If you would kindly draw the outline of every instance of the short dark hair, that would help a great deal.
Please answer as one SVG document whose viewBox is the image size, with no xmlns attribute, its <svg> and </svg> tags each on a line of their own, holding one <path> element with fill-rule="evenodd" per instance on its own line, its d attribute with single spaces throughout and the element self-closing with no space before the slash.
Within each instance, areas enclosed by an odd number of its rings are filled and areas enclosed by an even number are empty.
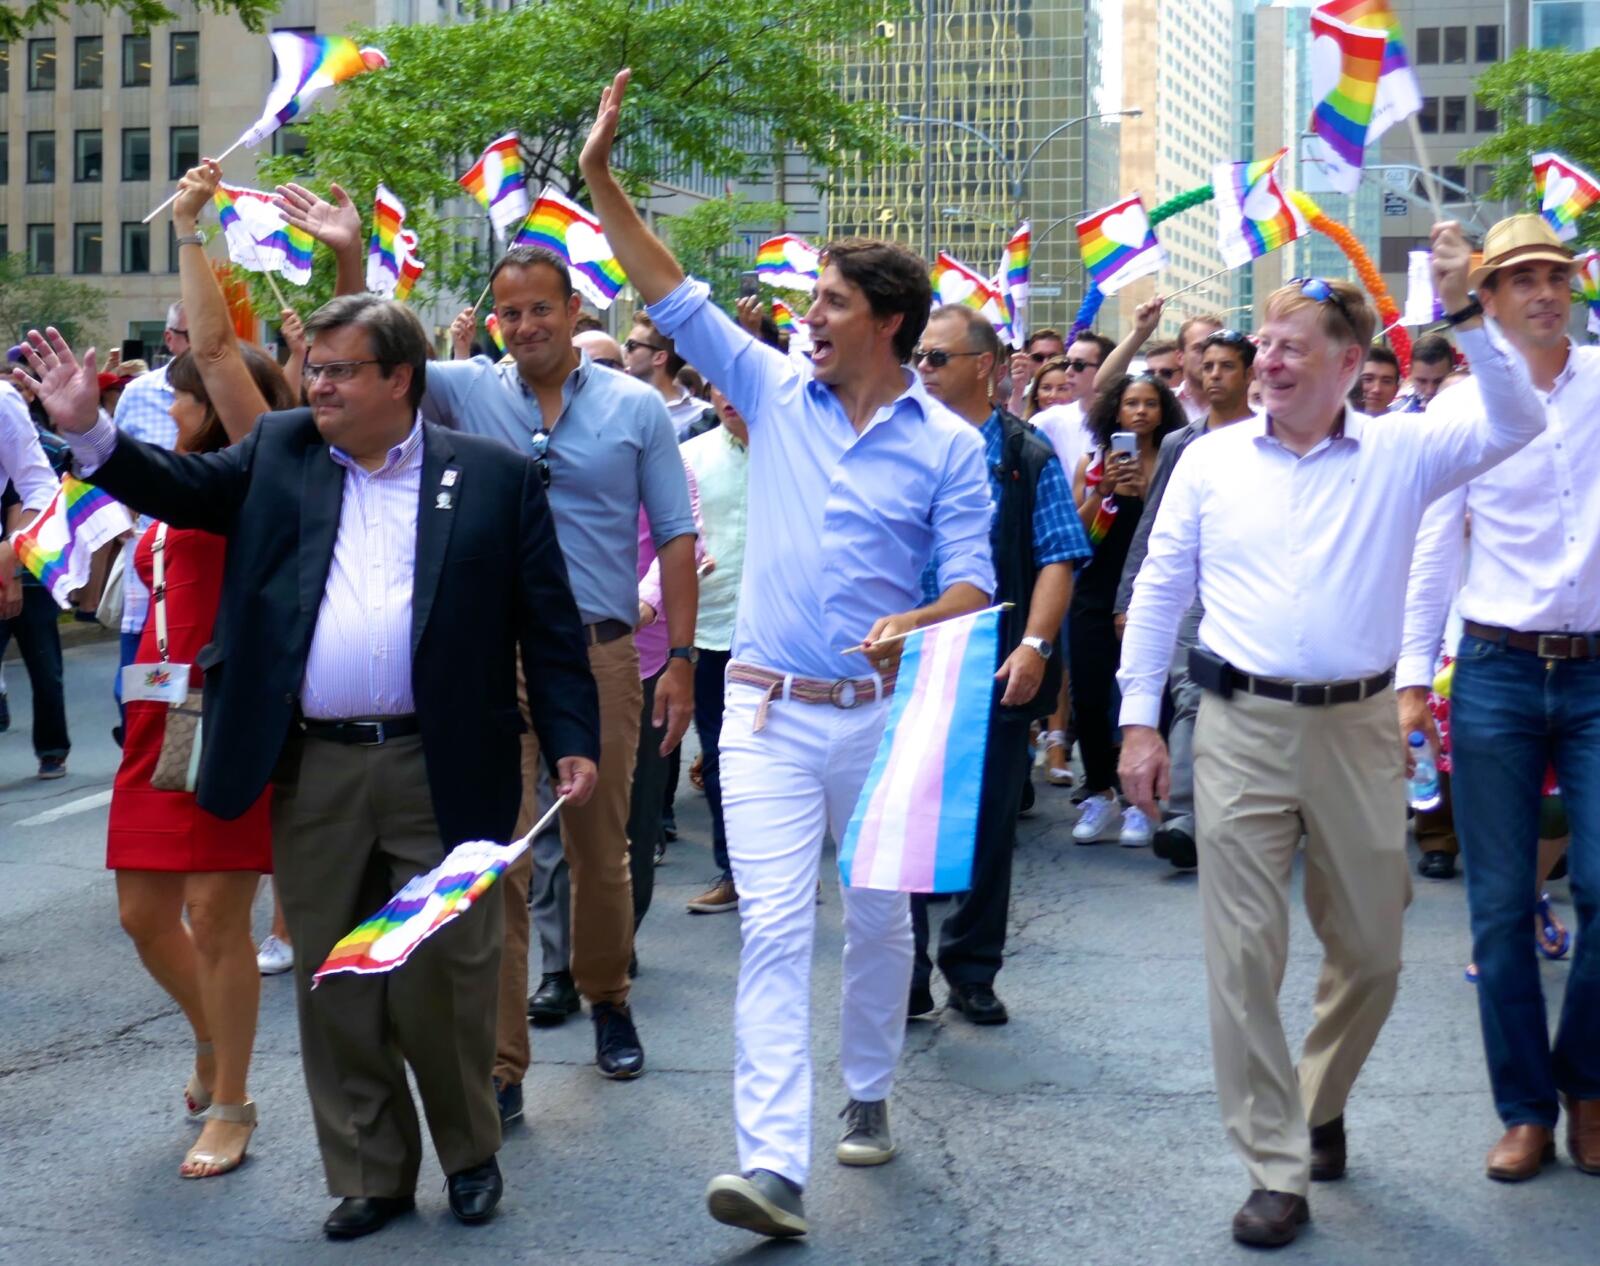
<svg viewBox="0 0 1600 1266">
<path fill-rule="evenodd" d="M 1238 354 L 1245 369 L 1251 369 L 1257 352 L 1256 345 L 1246 336 L 1235 330 L 1222 329 L 1213 332 L 1200 342 L 1202 350 L 1214 346 L 1219 346 L 1230 349 Z"/>
<path fill-rule="evenodd" d="M 1189 332 L 1198 325 L 1206 324 L 1220 328 L 1225 325 L 1220 314 L 1208 313 L 1191 316 L 1180 325 L 1177 340 L 1177 344 L 1180 352 L 1186 352 Z"/>
<path fill-rule="evenodd" d="M 1418 339 L 1414 345 L 1412 353 L 1412 364 L 1420 362 L 1431 365 L 1454 363 L 1454 354 L 1450 342 L 1441 334 L 1427 334 Z"/>
<path fill-rule="evenodd" d="M 605 332 L 605 325 L 599 318 L 588 312 L 580 312 L 574 322 L 572 331 L 574 335 L 592 331 L 598 331 Z"/>
<path fill-rule="evenodd" d="M 167 367 L 168 384 L 172 389 L 190 395 L 204 407 L 205 415 L 200 429 L 185 451 L 199 453 L 219 451 L 228 447 L 232 442 L 209 396 L 198 364 L 192 352 L 185 351 L 173 359 Z M 281 368 L 274 359 L 254 343 L 240 342 L 238 348 L 247 369 L 266 402 L 269 411 L 289 409 L 297 403 Z"/>
<path fill-rule="evenodd" d="M 1398 378 L 1400 370 L 1399 360 L 1396 354 L 1386 346 L 1380 345 L 1374 345 L 1368 348 L 1365 360 L 1387 365 L 1394 369 Z"/>
<path fill-rule="evenodd" d="M 958 321 L 961 325 L 966 338 L 968 349 L 980 353 L 987 353 L 994 357 L 997 364 L 1004 358 L 1004 348 L 991 322 L 977 310 L 960 304 L 950 304 L 934 309 L 929 318 L 930 324 L 933 319 Z"/>
<path fill-rule="evenodd" d="M 396 367 L 407 364 L 412 370 L 408 398 L 413 409 L 419 406 L 426 389 L 425 374 L 430 351 L 427 336 L 410 306 L 363 293 L 335 297 L 317 310 L 304 324 L 309 346 L 322 333 L 349 326 L 358 326 L 367 332 L 381 375 L 388 379 Z"/>
<path fill-rule="evenodd" d="M 1149 385 L 1155 389 L 1160 403 L 1161 421 L 1152 437 L 1153 445 L 1158 448 L 1165 437 L 1189 424 L 1187 415 L 1171 389 L 1156 375 L 1142 374 L 1137 376 L 1125 375 L 1096 396 L 1087 413 L 1086 426 L 1103 450 L 1109 450 L 1113 433 L 1119 430 L 1119 414 L 1124 395 L 1133 385 Z"/>
<path fill-rule="evenodd" d="M 1068 342 L 1067 349 L 1070 353 L 1070 347 L 1079 342 L 1088 342 L 1096 346 L 1100 350 L 1101 363 L 1109 356 L 1116 346 L 1115 341 L 1108 337 L 1093 331 L 1083 331 L 1078 333 Z"/>
<path fill-rule="evenodd" d="M 667 353 L 667 364 L 666 369 L 669 377 L 676 378 L 679 372 L 686 367 L 687 363 L 677 352 L 675 342 L 671 337 L 667 336 L 644 310 L 640 308 L 631 318 L 632 324 L 643 328 L 655 338 L 660 349 Z"/>
<path fill-rule="evenodd" d="M 1146 360 L 1154 356 L 1179 353 L 1180 349 L 1176 341 L 1170 340 L 1163 340 L 1147 345 L 1144 350 Z"/>
<path fill-rule="evenodd" d="M 923 332 L 932 305 L 932 287 L 927 263 L 911 250 L 895 243 L 863 238 L 845 238 L 828 243 L 821 253 L 820 264 L 836 266 L 846 280 L 863 292 L 875 317 L 886 318 L 898 315 L 903 319 L 892 341 L 896 355 L 902 364 L 908 361 Z"/>
<path fill-rule="evenodd" d="M 526 245 L 517 245 L 507 250 L 494 265 L 489 278 L 491 292 L 495 280 L 503 270 L 510 267 L 527 268 L 542 266 L 551 268 L 558 274 L 565 298 L 570 298 L 574 292 L 570 271 L 566 261 L 554 251 L 546 247 Z"/>
<path fill-rule="evenodd" d="M 1044 327 L 1031 332 L 1026 336 L 1023 346 L 1023 350 L 1030 351 L 1036 342 L 1045 339 L 1053 339 L 1058 342 L 1063 342 L 1063 335 L 1057 330 L 1051 327 Z"/>
</svg>

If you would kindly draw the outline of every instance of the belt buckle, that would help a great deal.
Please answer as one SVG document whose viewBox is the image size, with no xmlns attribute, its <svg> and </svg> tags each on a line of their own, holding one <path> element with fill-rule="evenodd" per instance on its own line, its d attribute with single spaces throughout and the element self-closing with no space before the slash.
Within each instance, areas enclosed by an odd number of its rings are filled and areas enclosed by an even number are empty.
<svg viewBox="0 0 1600 1266">
<path fill-rule="evenodd" d="M 356 745 L 365 746 L 374 746 L 383 745 L 386 740 L 385 724 L 380 721 L 357 722 L 357 724 L 370 729 L 377 737 L 359 740 Z"/>
<path fill-rule="evenodd" d="M 1309 683 L 1297 682 L 1292 685 L 1291 702 L 1299 706 L 1327 706 L 1331 704 L 1333 687 L 1331 683 Z M 1320 691 L 1320 700 L 1314 693 Z"/>
<path fill-rule="evenodd" d="M 835 680 L 829 691 L 829 700 L 832 705 L 843 710 L 852 710 L 863 702 L 854 680 L 846 678 Z"/>
<path fill-rule="evenodd" d="M 1537 656 L 1542 659 L 1561 659 L 1570 658 L 1572 638 L 1568 635 L 1542 634 L 1538 634 L 1537 648 Z M 1566 652 L 1562 654 L 1556 654 L 1553 648 L 1547 651 L 1546 646 L 1547 641 L 1553 641 L 1559 636 L 1567 642 Z"/>
</svg>

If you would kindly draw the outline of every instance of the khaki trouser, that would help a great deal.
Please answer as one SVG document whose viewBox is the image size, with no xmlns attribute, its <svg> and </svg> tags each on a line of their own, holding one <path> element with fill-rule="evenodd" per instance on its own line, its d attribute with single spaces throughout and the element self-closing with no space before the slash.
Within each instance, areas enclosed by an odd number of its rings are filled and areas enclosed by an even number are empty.
<svg viewBox="0 0 1600 1266">
<path fill-rule="evenodd" d="M 1226 700 L 1208 691 L 1201 702 L 1195 736 L 1195 794 L 1201 902 L 1215 1071 L 1225 1128 L 1250 1173 L 1252 1187 L 1304 1195 L 1309 1183 L 1309 1129 L 1343 1114 L 1346 1098 L 1393 1004 L 1401 965 L 1402 918 L 1411 893 L 1405 850 L 1403 767 L 1393 692 L 1387 690 L 1362 702 L 1311 708 L 1240 694 Z M 1291 1058 L 1277 1004 L 1288 951 L 1288 903 L 1293 859 L 1302 832 L 1305 836 L 1305 900 L 1310 921 L 1324 948 L 1312 1026 L 1297 1070 Z"/>
<path fill-rule="evenodd" d="M 600 701 L 601 743 L 598 786 L 585 806 L 564 808 L 559 818 L 570 877 L 572 958 L 571 969 L 578 990 L 591 1001 L 627 1002 L 634 921 L 627 830 L 642 697 L 637 655 L 631 635 L 589 648 L 589 658 Z M 526 1015 L 531 927 L 528 904 L 532 859 L 527 853 L 504 873 L 505 951 L 501 961 L 494 1077 L 513 1084 L 521 1083 L 531 1057 Z M 522 736 L 523 799 L 515 834 L 522 835 L 538 820 L 537 783 L 541 756 L 537 738 L 531 730 Z M 528 720 L 526 692 L 518 682 L 524 718 Z"/>
<path fill-rule="evenodd" d="M 337 941 L 383 905 L 411 878 L 435 867 L 445 855 L 429 792 L 421 739 L 414 735 L 375 746 L 352 746 L 293 736 L 274 780 L 273 823 L 275 881 L 293 943 L 302 1060 L 329 1192 L 336 1197 L 394 1197 L 414 1193 L 421 1156 L 419 1124 L 405 1075 L 408 1064 L 415 1076 L 435 1148 L 446 1175 L 483 1164 L 501 1145 L 498 1113 L 490 1076 L 496 1040 L 492 1021 L 502 944 L 502 905 L 486 900 L 421 944 L 403 967 L 387 975 L 332 975 L 312 992 L 311 977 Z"/>
</svg>

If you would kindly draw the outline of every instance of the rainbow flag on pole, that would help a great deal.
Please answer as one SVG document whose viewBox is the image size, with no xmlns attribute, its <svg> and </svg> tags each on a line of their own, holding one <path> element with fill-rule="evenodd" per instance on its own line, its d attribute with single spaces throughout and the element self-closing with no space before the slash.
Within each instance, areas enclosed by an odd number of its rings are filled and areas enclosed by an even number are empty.
<svg viewBox="0 0 1600 1266">
<path fill-rule="evenodd" d="M 1013 233 L 1004 250 L 998 279 L 1007 321 L 1015 344 L 1019 347 L 1026 336 L 1026 309 L 1030 291 L 1031 249 L 1031 231 L 1029 222 L 1024 220 Z"/>
<path fill-rule="evenodd" d="M 239 143 L 253 147 L 304 110 L 314 96 L 324 88 L 343 82 L 367 71 L 387 67 L 388 61 L 382 52 L 374 48 L 361 48 L 344 36 L 305 34 L 289 31 L 274 31 L 268 37 L 276 64 L 276 76 L 260 117 L 243 135 Z"/>
<path fill-rule="evenodd" d="M 485 321 L 485 328 L 497 352 L 502 356 L 506 355 L 507 346 L 501 330 L 497 314 L 491 311 Z"/>
<path fill-rule="evenodd" d="M 1308 125 L 1313 155 L 1321 163 L 1333 189 L 1353 194 L 1359 185 L 1364 150 L 1372 123 L 1388 40 L 1387 31 L 1346 25 L 1318 9 L 1311 14 L 1312 55 L 1310 59 L 1314 108 Z"/>
<path fill-rule="evenodd" d="M 1588 306 L 1589 312 L 1587 327 L 1590 333 L 1600 333 L 1600 250 L 1591 249 L 1576 257 L 1572 283 Z"/>
<path fill-rule="evenodd" d="M 405 301 L 411 294 L 416 282 L 425 270 L 426 265 L 416 254 L 418 240 L 415 232 L 411 230 L 402 230 L 397 237 L 398 244 L 403 253 L 400 259 L 400 275 L 395 285 L 393 297 L 396 301 Z"/>
<path fill-rule="evenodd" d="M 377 187 L 366 273 L 367 290 L 383 297 L 392 297 L 399 280 L 403 247 L 399 240 L 406 214 L 405 205 L 381 182 Z"/>
<path fill-rule="evenodd" d="M 277 273 L 293 284 L 304 285 L 311 279 L 313 240 L 309 234 L 291 225 L 274 197 L 264 192 L 220 184 L 214 198 L 232 263 L 248 271 Z"/>
<path fill-rule="evenodd" d="M 1374 141 L 1392 126 L 1420 110 L 1422 102 L 1419 84 L 1404 47 L 1402 27 L 1386 0 L 1324 0 L 1317 8 L 1328 17 L 1350 26 L 1384 32 L 1386 39 L 1377 91 L 1366 137 L 1368 143 Z"/>
<path fill-rule="evenodd" d="M 134 523 L 124 508 L 103 490 L 69 474 L 63 477 L 60 488 L 31 524 L 14 534 L 12 542 L 18 561 L 32 573 L 60 607 L 69 607 L 69 595 L 87 584 L 93 553 L 132 528 Z"/>
<path fill-rule="evenodd" d="M 774 299 L 770 305 L 772 318 L 778 330 L 785 334 L 793 334 L 797 327 L 797 323 L 792 309 L 780 299 Z"/>
<path fill-rule="evenodd" d="M 1167 263 L 1167 255 L 1155 235 L 1140 196 L 1136 194 L 1090 215 L 1075 224 L 1082 260 L 1097 288 L 1105 295 L 1110 295 L 1133 281 L 1160 271 Z"/>
<path fill-rule="evenodd" d="M 927 627 L 907 637 L 884 734 L 838 851 L 841 880 L 850 887 L 903 892 L 957 892 L 970 888 L 984 762 L 995 682 L 1002 608 L 998 606 Z"/>
<path fill-rule="evenodd" d="M 1600 199 L 1600 182 L 1577 165 L 1552 152 L 1543 152 L 1533 156 L 1532 163 L 1535 188 L 1542 215 L 1563 240 L 1570 240 L 1577 235 L 1576 220 Z"/>
<path fill-rule="evenodd" d="M 1304 235 L 1310 230 L 1303 216 L 1286 196 L 1277 179 L 1277 167 L 1288 151 L 1285 147 L 1270 158 L 1253 162 L 1216 164 L 1212 184 L 1218 219 L 1219 249 L 1224 263 L 1231 268 L 1239 267 Z"/>
<path fill-rule="evenodd" d="M 571 270 L 573 285 L 602 312 L 611 306 L 627 279 L 604 235 L 600 222 L 594 215 L 563 195 L 553 186 L 547 186 L 534 204 L 517 234 L 514 244 L 540 246 L 554 251 L 566 260 Z"/>
<path fill-rule="evenodd" d="M 530 214 L 526 185 L 527 169 L 523 158 L 518 134 L 512 131 L 494 140 L 487 146 L 471 169 L 457 183 L 469 192 L 488 212 L 495 231 L 503 237 Z"/>
<path fill-rule="evenodd" d="M 792 234 L 783 234 L 763 242 L 758 248 L 756 258 L 756 271 L 761 282 L 779 289 L 789 289 L 809 293 L 814 291 L 820 269 L 820 252 L 803 238 Z"/>
</svg>

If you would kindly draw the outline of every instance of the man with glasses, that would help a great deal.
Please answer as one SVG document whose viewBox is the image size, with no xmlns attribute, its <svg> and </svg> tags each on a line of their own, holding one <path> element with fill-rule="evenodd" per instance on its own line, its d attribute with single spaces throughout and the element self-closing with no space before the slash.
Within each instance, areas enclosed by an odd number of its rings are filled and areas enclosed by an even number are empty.
<svg viewBox="0 0 1600 1266">
<path fill-rule="evenodd" d="M 633 326 L 623 346 L 625 370 L 632 376 L 651 385 L 661 395 L 679 442 L 687 437 L 689 426 L 700 420 L 709 406 L 705 401 L 695 397 L 678 383 L 676 376 L 687 364 L 677 353 L 673 340 L 661 333 L 647 314 L 639 313 L 633 317 Z"/>
<path fill-rule="evenodd" d="M 1078 334 L 1066 352 L 1065 400 L 1035 414 L 1029 421 L 1050 440 L 1064 471 L 1075 471 L 1081 458 L 1094 444 L 1085 424 L 1088 409 L 1093 400 L 1100 368 L 1115 347 L 1110 339 L 1091 330 Z"/>
<path fill-rule="evenodd" d="M 1014 416 L 1021 417 L 1025 411 L 1027 391 L 1033 378 L 1048 360 L 1064 354 L 1065 344 L 1060 332 L 1048 326 L 1028 333 L 1021 350 L 1012 354 L 1009 363 L 1010 398 L 1008 404 L 1009 410 Z"/>
<path fill-rule="evenodd" d="M 574 346 L 587 355 L 594 365 L 620 372 L 626 372 L 623 349 L 616 341 L 602 329 L 592 329 L 576 333 L 572 341 Z"/>
<path fill-rule="evenodd" d="M 1394 672 L 1408 572 L 1419 522 L 1429 502 L 1509 456 L 1542 432 L 1545 416 L 1522 361 L 1483 325 L 1467 291 L 1471 253 L 1457 225 L 1442 222 L 1432 231 L 1435 290 L 1453 316 L 1486 407 L 1446 421 L 1398 414 L 1375 422 L 1344 403 L 1377 324 L 1374 312 L 1355 285 L 1315 278 L 1292 283 L 1270 295 L 1254 368 L 1263 390 L 1265 413 L 1194 441 L 1170 477 L 1128 611 L 1121 666 L 1124 792 L 1149 815 L 1169 789 L 1170 760 L 1157 728 L 1178 627 L 1198 592 L 1206 610 L 1188 663 L 1203 692 L 1194 735 L 1194 797 L 1214 1065 L 1225 1126 L 1250 1175 L 1252 1192 L 1232 1222 L 1236 1240 L 1265 1247 L 1288 1244 L 1308 1218 L 1307 1185 L 1345 1173 L 1344 1104 L 1394 1000 L 1400 970 L 1402 917 L 1411 892 L 1406 858 L 1404 769 L 1395 754 Z M 1304 834 L 1306 908 L 1324 949 L 1315 1018 L 1297 1071 L 1283 1031 L 1276 998 L 1287 960 L 1291 868 Z"/>
</svg>

